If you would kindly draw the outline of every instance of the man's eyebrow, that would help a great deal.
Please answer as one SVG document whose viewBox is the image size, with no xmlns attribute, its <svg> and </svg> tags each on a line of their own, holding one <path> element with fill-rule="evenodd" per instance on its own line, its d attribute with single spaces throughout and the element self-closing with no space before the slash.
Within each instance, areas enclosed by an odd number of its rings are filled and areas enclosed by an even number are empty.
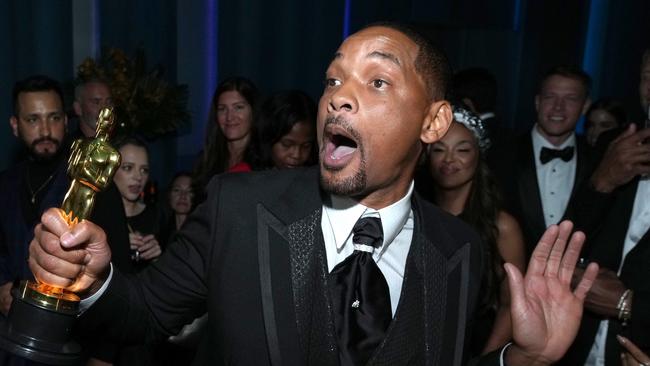
<svg viewBox="0 0 650 366">
<path fill-rule="evenodd" d="M 388 60 L 394 63 L 398 66 L 402 66 L 397 56 L 393 55 L 393 54 L 380 51 L 373 51 L 366 56 L 369 58 L 379 58 Z"/>
</svg>

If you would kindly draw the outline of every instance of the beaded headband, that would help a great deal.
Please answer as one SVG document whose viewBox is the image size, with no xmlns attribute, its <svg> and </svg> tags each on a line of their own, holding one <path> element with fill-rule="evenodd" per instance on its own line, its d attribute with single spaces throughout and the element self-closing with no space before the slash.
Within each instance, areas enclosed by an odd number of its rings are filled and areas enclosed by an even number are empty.
<svg viewBox="0 0 650 366">
<path fill-rule="evenodd" d="M 477 115 L 470 111 L 454 105 L 453 108 L 453 116 L 455 121 L 463 125 L 474 134 L 477 140 L 479 148 L 483 153 L 490 147 L 491 143 L 489 137 L 482 120 Z"/>
</svg>

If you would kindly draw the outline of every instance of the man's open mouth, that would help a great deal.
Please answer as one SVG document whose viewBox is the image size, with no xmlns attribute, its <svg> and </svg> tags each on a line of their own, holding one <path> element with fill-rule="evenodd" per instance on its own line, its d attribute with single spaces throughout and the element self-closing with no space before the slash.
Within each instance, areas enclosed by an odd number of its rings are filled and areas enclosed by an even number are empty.
<svg viewBox="0 0 650 366">
<path fill-rule="evenodd" d="M 336 125 L 330 125 L 325 127 L 325 147 L 323 159 L 324 165 L 329 168 L 338 169 L 342 168 L 348 164 L 353 158 L 358 146 L 357 140 L 348 130 Z"/>
</svg>

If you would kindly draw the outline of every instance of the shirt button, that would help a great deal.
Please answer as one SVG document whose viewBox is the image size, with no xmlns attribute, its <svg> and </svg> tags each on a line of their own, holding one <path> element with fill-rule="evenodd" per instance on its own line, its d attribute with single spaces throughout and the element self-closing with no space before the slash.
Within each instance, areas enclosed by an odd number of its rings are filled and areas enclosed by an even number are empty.
<svg viewBox="0 0 650 366">
<path fill-rule="evenodd" d="M 554 218 L 554 215 L 552 214 L 549 216 L 552 218 Z"/>
<path fill-rule="evenodd" d="M 552 195 L 556 194 L 554 192 L 550 192 L 551 196 Z"/>
<path fill-rule="evenodd" d="M 554 169 L 553 167 L 552 172 L 555 173 L 556 171 L 555 167 Z"/>
</svg>

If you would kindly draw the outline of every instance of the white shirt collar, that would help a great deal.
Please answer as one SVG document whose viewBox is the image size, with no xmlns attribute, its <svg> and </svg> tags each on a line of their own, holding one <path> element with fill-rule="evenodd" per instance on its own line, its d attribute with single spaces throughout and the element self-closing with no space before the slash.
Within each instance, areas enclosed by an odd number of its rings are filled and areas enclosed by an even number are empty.
<svg viewBox="0 0 650 366">
<path fill-rule="evenodd" d="M 335 242 L 338 251 L 341 249 L 352 234 L 352 230 L 357 220 L 363 216 L 379 216 L 382 221 L 384 240 L 378 252 L 383 253 L 388 245 L 392 242 L 402 229 L 408 218 L 411 210 L 411 197 L 413 192 L 414 184 L 412 180 L 408 191 L 405 196 L 398 201 L 382 209 L 376 210 L 367 207 L 359 203 L 348 197 L 331 195 L 331 206 L 324 205 L 325 213 L 330 221 L 330 225 L 333 229 Z"/>
<path fill-rule="evenodd" d="M 541 152 L 542 147 L 545 147 L 553 149 L 562 149 L 569 146 L 576 146 L 576 140 L 575 133 L 572 133 L 561 145 L 557 146 L 550 143 L 538 130 L 538 125 L 536 124 L 532 129 L 531 133 L 534 151 L 535 153 L 536 159 L 539 159 Z"/>
</svg>

